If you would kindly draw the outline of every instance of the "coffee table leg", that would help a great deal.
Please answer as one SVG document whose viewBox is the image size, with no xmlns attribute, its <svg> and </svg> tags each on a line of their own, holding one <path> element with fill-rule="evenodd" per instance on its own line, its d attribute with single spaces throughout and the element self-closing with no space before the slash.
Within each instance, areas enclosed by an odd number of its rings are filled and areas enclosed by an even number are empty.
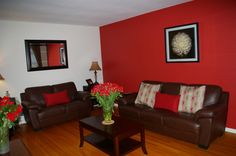
<svg viewBox="0 0 236 156">
<path fill-rule="evenodd" d="M 80 147 L 82 147 L 84 143 L 84 138 L 83 131 L 83 127 L 79 126 L 80 138 Z"/>
<path fill-rule="evenodd" d="M 142 149 L 144 154 L 147 154 L 147 152 L 145 144 L 145 131 L 146 130 L 142 129 L 140 134 L 141 138 Z"/>
<path fill-rule="evenodd" d="M 114 150 L 115 154 L 115 156 L 119 156 L 119 141 L 118 137 L 115 137 L 113 141 Z"/>
</svg>

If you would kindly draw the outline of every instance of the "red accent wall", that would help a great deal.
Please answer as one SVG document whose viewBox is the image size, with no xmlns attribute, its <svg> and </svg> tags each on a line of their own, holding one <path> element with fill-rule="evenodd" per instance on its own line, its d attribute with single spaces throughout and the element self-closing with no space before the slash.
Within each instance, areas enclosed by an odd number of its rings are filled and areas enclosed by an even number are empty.
<svg viewBox="0 0 236 156">
<path fill-rule="evenodd" d="M 62 46 L 60 44 L 56 43 L 57 44 L 53 43 L 51 43 L 47 45 L 48 59 L 48 66 L 57 66 L 61 65 L 60 60 L 60 49 Z"/>
<path fill-rule="evenodd" d="M 126 92 L 137 91 L 140 83 L 143 79 L 166 81 L 192 83 L 202 83 L 217 84 L 223 87 L 224 91 L 230 91 L 230 95 L 227 124 L 227 127 L 236 129 L 236 0 L 195 0 L 195 1 L 167 8 L 108 25 L 100 27 L 101 43 L 103 66 L 103 73 L 104 81 L 108 81 L 115 82 L 124 86 Z M 199 22 L 199 41 L 200 63 L 165 63 L 165 57 L 164 28 L 184 24 L 194 23 Z"/>
</svg>

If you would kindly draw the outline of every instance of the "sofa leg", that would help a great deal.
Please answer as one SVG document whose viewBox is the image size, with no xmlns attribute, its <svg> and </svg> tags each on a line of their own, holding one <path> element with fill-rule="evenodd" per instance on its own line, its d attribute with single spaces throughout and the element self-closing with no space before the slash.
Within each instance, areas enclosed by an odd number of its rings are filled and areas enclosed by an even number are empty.
<svg viewBox="0 0 236 156">
<path fill-rule="evenodd" d="M 199 143 L 198 147 L 199 147 L 206 150 L 209 148 L 209 144 L 208 146 L 204 145 L 200 145 Z"/>
</svg>

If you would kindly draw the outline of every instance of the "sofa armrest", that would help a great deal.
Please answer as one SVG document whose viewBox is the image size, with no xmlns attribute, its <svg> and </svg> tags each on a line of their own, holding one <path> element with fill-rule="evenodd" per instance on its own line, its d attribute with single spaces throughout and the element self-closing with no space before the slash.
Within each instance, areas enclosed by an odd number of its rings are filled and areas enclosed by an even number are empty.
<svg viewBox="0 0 236 156">
<path fill-rule="evenodd" d="M 196 112 L 194 116 L 195 121 L 199 120 L 201 118 L 213 118 L 216 114 L 221 108 L 219 107 L 223 107 L 219 104 L 215 104 L 215 105 L 205 107 L 202 109 Z"/>
<path fill-rule="evenodd" d="M 89 111 L 90 112 L 91 112 L 93 108 L 93 103 L 91 99 L 91 95 L 90 92 L 86 91 L 77 91 L 77 94 L 78 100 L 84 101 L 87 105 L 88 103 Z"/>
<path fill-rule="evenodd" d="M 84 91 L 77 91 L 77 94 L 78 100 L 85 101 L 92 99 L 91 98 L 90 92 Z"/>
<path fill-rule="evenodd" d="M 26 109 L 30 109 L 41 110 L 43 109 L 43 107 L 39 105 L 34 104 L 28 101 L 22 101 L 22 106 L 26 108 Z"/>
<path fill-rule="evenodd" d="M 228 102 L 229 94 L 225 92 L 224 92 L 221 97 L 218 103 L 213 105 L 207 106 L 200 110 L 195 113 L 194 117 L 195 121 L 197 121 L 202 118 L 213 118 L 217 116 L 217 115 L 221 115 L 227 113 L 228 106 Z"/>
<path fill-rule="evenodd" d="M 218 103 L 210 106 L 207 106 L 195 113 L 194 118 L 196 122 L 200 125 L 200 134 L 198 144 L 200 147 L 207 148 L 212 140 L 213 140 L 217 137 L 223 135 L 224 131 L 225 131 L 227 115 L 228 107 L 229 92 L 223 92 L 220 98 Z"/>
<path fill-rule="evenodd" d="M 120 105 L 124 104 L 122 105 L 133 105 L 135 101 L 137 94 L 138 93 L 126 93 L 122 94 L 122 97 L 117 100 L 118 104 Z"/>
</svg>

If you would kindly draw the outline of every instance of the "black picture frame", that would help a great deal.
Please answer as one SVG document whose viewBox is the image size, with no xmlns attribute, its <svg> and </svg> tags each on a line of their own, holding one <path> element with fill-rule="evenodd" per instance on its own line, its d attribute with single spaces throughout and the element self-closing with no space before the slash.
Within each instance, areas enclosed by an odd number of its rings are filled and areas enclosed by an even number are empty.
<svg viewBox="0 0 236 156">
<path fill-rule="evenodd" d="M 166 57 L 166 62 L 169 63 L 188 62 L 199 62 L 199 46 L 198 23 L 190 23 L 192 24 L 181 25 L 165 28 L 164 32 L 165 34 L 165 39 Z"/>
<path fill-rule="evenodd" d="M 66 40 L 34 40 L 26 39 L 25 42 L 26 61 L 27 65 L 27 71 L 30 72 L 35 71 L 46 70 L 61 69 L 68 68 L 68 63 L 67 48 L 67 44 Z M 55 50 L 54 53 L 58 53 L 57 58 L 58 62 L 56 66 L 55 64 L 50 65 L 49 62 L 48 58 L 49 54 L 49 46 L 51 46 L 52 45 L 57 45 L 57 47 L 62 47 L 58 49 L 60 50 Z M 54 58 L 52 59 L 55 59 L 55 55 L 53 56 Z M 44 57 L 41 56 L 45 55 L 44 56 Z"/>
<path fill-rule="evenodd" d="M 90 79 L 86 79 L 86 81 L 88 85 L 88 86 L 92 86 L 94 84 L 92 80 Z"/>
</svg>

